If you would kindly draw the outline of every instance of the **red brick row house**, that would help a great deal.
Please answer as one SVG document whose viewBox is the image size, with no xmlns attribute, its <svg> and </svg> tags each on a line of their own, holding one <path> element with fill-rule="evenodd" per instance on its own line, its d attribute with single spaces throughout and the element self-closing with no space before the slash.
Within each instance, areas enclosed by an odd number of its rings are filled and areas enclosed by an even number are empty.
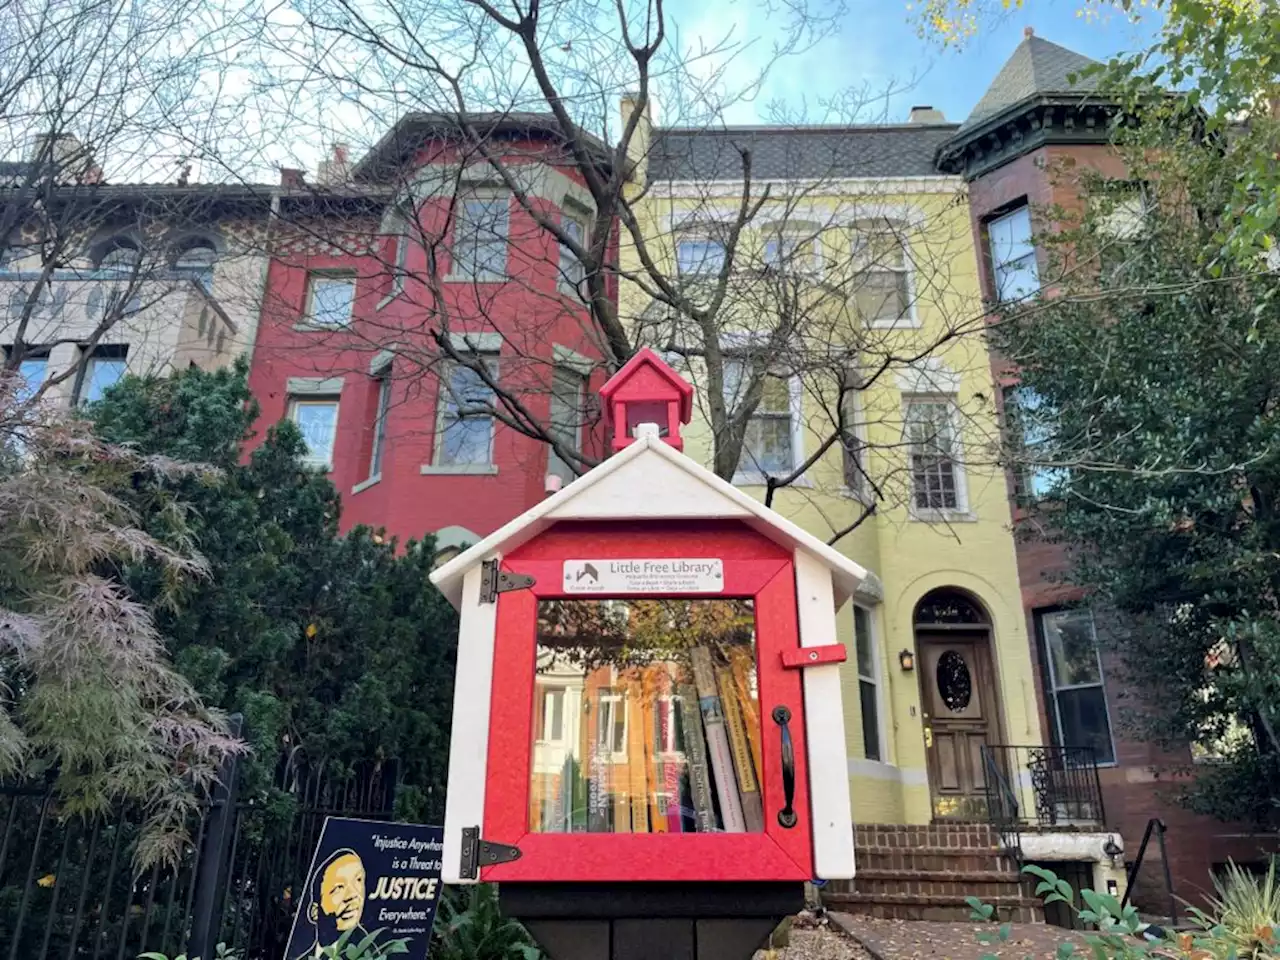
<svg viewBox="0 0 1280 960">
<path fill-rule="evenodd" d="M 1043 476 L 1009 476 L 1011 519 L 1018 529 L 1017 560 L 1028 633 L 1034 644 L 1042 725 L 1060 747 L 1090 746 L 1098 762 L 1107 826 L 1125 837 L 1125 859 L 1132 863 L 1149 820 L 1159 818 L 1167 827 L 1168 864 L 1177 896 L 1192 900 L 1211 888 L 1210 873 L 1230 859 L 1255 864 L 1277 849 L 1277 838 L 1192 813 L 1174 801 L 1173 794 L 1194 764 L 1190 746 L 1169 752 L 1128 732 L 1123 716 L 1131 704 L 1141 701 L 1141 691 L 1125 690 L 1119 665 L 1105 651 L 1106 616 L 1079 605 L 1080 592 L 1061 580 L 1068 560 L 1062 548 L 1041 536 L 1045 518 L 1035 513 L 1034 496 Z M 1109 122 L 1116 109 L 1096 96 L 1097 79 L 1083 72 L 1097 62 L 1037 36 L 1029 30 L 956 134 L 938 152 L 939 169 L 965 177 L 984 295 L 993 306 L 1053 285 L 1036 237 L 1054 229 L 1047 211 L 1081 209 L 1082 175 L 1088 170 L 1116 180 L 1128 179 L 1125 164 L 1109 143 Z M 1158 842 L 1153 838 L 1136 881 L 1135 903 L 1165 913 L 1169 905 Z M 1004 388 L 1001 404 L 1036 402 L 1018 386 L 1017 369 L 993 355 L 993 370 Z"/>
<path fill-rule="evenodd" d="M 438 549 L 449 550 L 491 532 L 579 471 L 540 438 L 510 427 L 522 417 L 556 431 L 566 446 L 589 456 L 598 446 L 593 389 L 601 383 L 598 341 L 580 291 L 581 266 L 531 214 L 534 209 L 586 237 L 596 221 L 593 201 L 557 136 L 552 118 L 533 114 L 471 119 L 482 130 L 483 146 L 462 147 L 456 119 L 413 114 L 396 125 L 362 158 L 352 164 L 341 146 L 323 166 L 315 189 L 294 180 L 291 192 L 313 191 L 329 200 L 322 214 L 283 222 L 275 239 L 249 382 L 262 408 L 258 433 L 287 415 L 302 428 L 313 464 L 327 470 L 344 498 L 343 528 L 360 523 L 383 528 L 402 540 L 434 533 Z M 494 156 L 518 180 L 523 197 L 515 196 L 486 155 Z"/>
</svg>

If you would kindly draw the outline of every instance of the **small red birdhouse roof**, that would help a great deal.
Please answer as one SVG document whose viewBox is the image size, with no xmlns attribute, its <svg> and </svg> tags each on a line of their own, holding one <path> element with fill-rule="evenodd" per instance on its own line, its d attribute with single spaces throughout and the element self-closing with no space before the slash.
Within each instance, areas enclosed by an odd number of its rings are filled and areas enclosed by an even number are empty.
<svg viewBox="0 0 1280 960">
<path fill-rule="evenodd" d="M 674 399 L 679 399 L 680 422 L 687 424 L 692 416 L 693 387 L 649 348 L 645 347 L 639 351 L 600 388 L 606 419 L 611 418 L 614 402 L 638 403 L 665 402 Z"/>
</svg>

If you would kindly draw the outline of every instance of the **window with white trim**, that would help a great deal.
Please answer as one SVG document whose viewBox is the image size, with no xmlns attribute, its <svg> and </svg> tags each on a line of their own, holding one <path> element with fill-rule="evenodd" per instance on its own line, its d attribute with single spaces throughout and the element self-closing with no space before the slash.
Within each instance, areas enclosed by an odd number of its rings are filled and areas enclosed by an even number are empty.
<svg viewBox="0 0 1280 960">
<path fill-rule="evenodd" d="M 578 370 L 568 366 L 558 366 L 553 370 L 549 411 L 549 432 L 557 442 L 569 450 L 580 451 L 584 416 L 586 385 L 586 376 Z M 576 479 L 577 475 L 568 462 L 559 455 L 554 447 L 549 447 L 548 473 L 558 477 L 566 484 Z"/>
<path fill-rule="evenodd" d="M 961 511 L 965 509 L 962 480 L 957 459 L 959 451 L 958 434 L 954 406 L 950 399 L 933 397 L 908 398 L 905 403 L 905 430 L 910 466 L 913 508 L 918 511 Z"/>
<path fill-rule="evenodd" d="M 308 465 L 327 469 L 332 468 L 338 418 L 339 402 L 336 397 L 291 399 L 289 413 L 290 418 L 299 428 L 307 448 L 302 460 Z"/>
<path fill-rule="evenodd" d="M 582 261 L 568 246 L 561 244 L 559 248 L 559 269 L 564 283 L 577 289 L 585 278 L 585 267 Z M 567 206 L 561 213 L 561 229 L 579 246 L 585 248 L 588 243 L 588 216 Z"/>
<path fill-rule="evenodd" d="M 676 247 L 677 273 L 681 276 L 716 276 L 723 268 L 726 256 L 726 248 L 722 242 L 711 238 L 685 237 L 678 240 Z"/>
<path fill-rule="evenodd" d="M 860 708 L 864 753 L 865 759 L 878 761 L 882 760 L 879 710 L 879 697 L 876 649 L 871 624 L 871 612 L 865 608 L 854 604 L 854 627 Z"/>
<path fill-rule="evenodd" d="M 497 281 L 506 278 L 508 246 L 509 216 L 509 198 L 505 194 L 498 197 L 474 197 L 463 199 L 457 202 L 454 235 L 452 273 L 457 276 L 478 281 Z"/>
<path fill-rule="evenodd" d="M 791 473 L 797 462 L 797 425 L 795 421 L 795 387 L 798 382 L 795 378 L 765 374 L 759 402 L 747 422 L 738 469 L 738 474 L 749 477 L 769 475 L 775 476 Z M 744 361 L 728 359 L 724 365 L 724 392 L 726 403 L 731 411 L 736 409 L 744 398 L 746 390 Z"/>
<path fill-rule="evenodd" d="M 387 364 L 375 379 L 378 385 L 374 420 L 369 472 L 370 479 L 380 476 L 386 444 L 387 424 L 392 388 L 391 367 Z"/>
<path fill-rule="evenodd" d="M 1046 685 L 1048 689 L 1052 717 L 1054 742 L 1062 747 L 1092 747 L 1094 760 L 1099 763 L 1115 763 L 1115 754 L 1092 612 L 1086 609 L 1037 611 L 1035 617 L 1044 661 L 1047 666 Z"/>
<path fill-rule="evenodd" d="M 843 430 L 841 438 L 842 472 L 845 491 L 860 497 L 867 492 L 868 484 L 867 446 L 864 435 L 865 428 L 859 391 L 846 385 L 841 399 L 843 412 Z"/>
<path fill-rule="evenodd" d="M 565 719 L 566 691 L 564 687 L 541 687 L 543 702 L 541 741 L 551 743 L 562 742 L 565 738 Z"/>
<path fill-rule="evenodd" d="M 307 315 L 308 322 L 316 326 L 334 328 L 346 326 L 351 322 L 355 290 L 355 276 L 323 272 L 314 272 L 309 275 Z"/>
<path fill-rule="evenodd" d="M 1037 259 L 1033 238 L 1031 214 L 1029 206 L 1024 205 L 1012 211 L 988 221 L 986 227 L 996 300 L 1001 303 L 1016 301 L 1035 294 L 1040 288 Z"/>
<path fill-rule="evenodd" d="M 612 754 L 625 754 L 627 749 L 627 712 L 624 692 L 611 688 L 601 688 L 597 697 L 597 743 Z"/>
<path fill-rule="evenodd" d="M 765 234 L 763 249 L 763 262 L 766 269 L 790 273 L 812 273 L 820 270 L 820 259 L 817 242 L 812 230 L 796 227 L 781 226 L 772 229 Z"/>
<path fill-rule="evenodd" d="M 487 465 L 491 463 L 495 424 L 493 414 L 494 392 L 476 368 L 458 363 L 450 366 L 441 380 L 439 399 L 440 413 L 436 461 L 437 465 L 468 466 Z M 489 378 L 496 381 L 498 370 L 497 357 L 485 357 L 480 360 Z"/>
<path fill-rule="evenodd" d="M 853 240 L 856 275 L 854 279 L 854 307 L 865 326 L 892 326 L 912 320 L 911 265 L 900 226 L 888 221 L 869 221 L 856 225 Z"/>
</svg>

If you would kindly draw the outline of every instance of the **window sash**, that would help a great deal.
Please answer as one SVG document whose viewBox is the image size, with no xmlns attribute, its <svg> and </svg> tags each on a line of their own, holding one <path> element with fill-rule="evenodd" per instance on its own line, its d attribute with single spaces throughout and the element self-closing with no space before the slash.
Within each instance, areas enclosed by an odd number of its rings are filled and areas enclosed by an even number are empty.
<svg viewBox="0 0 1280 960">
<path fill-rule="evenodd" d="M 379 385 L 373 435 L 369 476 L 373 477 L 380 476 L 384 454 L 384 450 L 386 438 L 386 423 L 389 410 L 391 391 L 391 379 L 389 371 L 379 377 Z"/>
<path fill-rule="evenodd" d="M 908 270 L 904 268 L 898 269 L 879 268 L 860 271 L 856 280 L 857 287 L 854 294 L 855 307 L 865 323 L 873 325 L 899 322 L 910 317 L 911 302 Z"/>
<path fill-rule="evenodd" d="M 568 246 L 561 244 L 559 250 L 559 266 L 564 282 L 577 287 L 585 278 L 585 265 L 572 251 Z M 580 246 L 586 247 L 587 228 L 583 219 L 573 213 L 563 213 L 561 220 L 562 230 L 567 234 Z"/>
<path fill-rule="evenodd" d="M 597 743 L 606 747 L 613 755 L 626 753 L 627 743 L 627 715 L 623 694 L 611 691 L 607 692 L 602 691 L 598 696 L 599 716 L 597 723 Z"/>
<path fill-rule="evenodd" d="M 859 683 L 859 695 L 863 737 L 864 755 L 866 759 L 879 761 L 882 757 L 880 731 L 878 689 L 874 636 L 872 631 L 870 613 L 865 608 L 854 605 L 854 622 L 855 657 Z"/>
<path fill-rule="evenodd" d="M 454 364 L 446 380 L 442 380 L 440 395 L 440 437 L 438 463 L 454 465 L 483 465 L 491 463 L 494 434 L 494 418 L 487 408 L 494 402 L 494 393 L 483 381 L 475 370 L 460 364 Z M 492 379 L 497 377 L 497 360 L 485 360 L 484 364 Z"/>
<path fill-rule="evenodd" d="M 960 510 L 961 504 L 957 467 L 954 459 L 956 450 L 954 416 L 951 404 L 943 400 L 908 401 L 906 417 L 914 506 L 922 510 Z"/>
<path fill-rule="evenodd" d="M 28 402 L 41 388 L 47 376 L 49 359 L 46 355 L 33 357 L 28 355 L 23 358 L 18 367 L 18 375 L 22 378 L 22 383 L 17 392 L 16 398 L 18 403 Z"/>
<path fill-rule="evenodd" d="M 310 322 L 318 326 L 331 327 L 347 326 L 351 319 L 354 300 L 355 277 L 316 274 L 310 278 L 310 297 L 309 316 Z"/>
<path fill-rule="evenodd" d="M 543 696 L 543 717 L 542 740 L 546 742 L 561 742 L 564 738 L 564 715 L 566 696 L 566 688 L 545 688 Z"/>
<path fill-rule="evenodd" d="M 998 302 L 1005 303 L 1032 295 L 1041 289 L 1029 207 L 1024 206 L 988 222 L 987 231 L 994 285 Z"/>
<path fill-rule="evenodd" d="M 723 243 L 711 239 L 700 238 L 678 240 L 676 251 L 678 275 L 717 275 L 723 269 L 726 257 L 726 250 Z"/>
<path fill-rule="evenodd" d="M 795 430 L 792 401 L 792 378 L 767 374 L 760 400 L 745 428 L 738 472 L 747 475 L 788 473 L 793 470 L 796 460 Z M 731 411 L 738 408 L 743 383 L 744 361 L 733 359 L 725 361 L 722 384 L 726 402 Z"/>
<path fill-rule="evenodd" d="M 554 439 L 568 448 L 576 450 L 581 446 L 583 410 L 587 378 L 577 370 L 558 366 L 553 372 L 549 411 L 549 432 Z M 576 479 L 576 474 L 570 465 L 551 446 L 549 450 L 548 473 L 556 476 L 566 483 Z"/>
<path fill-rule="evenodd" d="M 459 275 L 478 280 L 496 280 L 506 277 L 509 222 L 509 200 L 506 196 L 499 198 L 471 199 L 462 201 L 458 207 L 457 221 L 455 225 L 454 270 Z"/>
<path fill-rule="evenodd" d="M 290 417 L 300 430 L 307 448 L 303 461 L 313 465 L 332 467 L 338 417 L 338 399 L 298 399 L 291 402 Z"/>
<path fill-rule="evenodd" d="M 1115 763 L 1114 747 L 1105 687 L 1092 612 L 1088 610 L 1058 610 L 1038 614 L 1039 632 L 1055 714 L 1053 734 L 1058 745 L 1067 747 L 1088 746 L 1094 749 L 1096 762 Z M 1061 625 L 1073 621 L 1078 625 L 1087 621 L 1092 662 L 1082 677 L 1068 663 Z"/>
</svg>

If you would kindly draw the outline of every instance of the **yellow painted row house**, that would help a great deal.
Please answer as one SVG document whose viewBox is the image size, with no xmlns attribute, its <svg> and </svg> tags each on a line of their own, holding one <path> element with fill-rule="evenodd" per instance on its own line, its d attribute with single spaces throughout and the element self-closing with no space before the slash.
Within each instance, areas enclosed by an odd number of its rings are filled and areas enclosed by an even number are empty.
<svg viewBox="0 0 1280 960">
<path fill-rule="evenodd" d="M 859 852 L 859 880 L 835 895 L 890 916 L 957 916 L 965 877 L 1003 870 L 1004 884 L 986 892 L 1028 913 L 1008 860 L 993 859 L 991 823 L 1015 808 L 1023 820 L 1036 803 L 1034 749 L 1045 742 L 1016 566 L 1006 475 L 995 459 L 996 393 L 984 336 L 977 253 L 963 178 L 936 172 L 934 154 L 958 130 L 933 109 L 915 108 L 904 125 L 668 129 L 641 122 L 633 155 L 643 250 L 657 269 L 644 269 L 637 244 L 623 237 L 621 267 L 646 279 L 621 286 L 620 307 L 643 341 L 686 369 L 699 390 L 685 450 L 711 467 L 731 448 L 732 414 L 762 371 L 758 405 L 745 425 L 733 481 L 874 573 L 879 585 L 842 612 L 839 629 L 850 656 L 843 668 L 849 773 Z M 901 841 L 928 854 L 954 843 L 979 858 L 947 863 L 960 882 L 927 896 L 905 884 L 904 866 L 886 852 Z M 1028 858 L 1067 858 L 1053 842 L 1024 843 Z M 1097 864 L 1093 884 L 1117 877 L 1109 862 Z M 658 294 L 655 272 L 668 281 L 675 296 Z M 1082 823 L 1100 810 L 1062 811 Z M 717 380 L 725 404 L 712 409 Z M 938 864 L 918 861 L 921 877 Z"/>
</svg>

